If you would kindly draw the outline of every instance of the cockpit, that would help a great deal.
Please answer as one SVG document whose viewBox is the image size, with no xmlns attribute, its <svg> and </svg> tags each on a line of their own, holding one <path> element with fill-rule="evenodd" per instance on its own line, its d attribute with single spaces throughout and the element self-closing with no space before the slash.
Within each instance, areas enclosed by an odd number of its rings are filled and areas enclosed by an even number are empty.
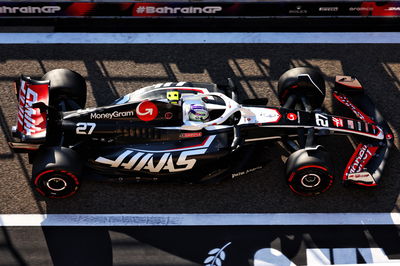
<svg viewBox="0 0 400 266">
<path fill-rule="evenodd" d="M 150 88 L 144 88 L 129 94 L 115 101 L 114 104 L 125 104 L 131 102 L 146 101 L 150 101 L 167 104 L 163 108 L 169 106 L 175 111 L 180 110 L 179 117 L 175 112 L 173 120 L 177 122 L 178 117 L 182 124 L 182 129 L 191 130 L 199 130 L 206 127 L 220 125 L 226 122 L 234 113 L 239 111 L 240 105 L 228 97 L 220 93 L 213 93 L 201 88 Z M 166 123 L 169 124 L 176 124 L 174 123 Z"/>
</svg>

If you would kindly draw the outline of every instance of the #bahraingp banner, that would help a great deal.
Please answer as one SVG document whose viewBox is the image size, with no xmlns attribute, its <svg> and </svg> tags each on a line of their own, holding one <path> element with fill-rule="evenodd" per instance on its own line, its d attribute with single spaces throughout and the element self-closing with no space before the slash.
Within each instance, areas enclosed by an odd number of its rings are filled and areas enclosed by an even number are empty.
<svg viewBox="0 0 400 266">
<path fill-rule="evenodd" d="M 0 17 L 103 17 L 140 18 L 163 17 L 210 17 L 214 18 L 239 17 L 255 18 L 270 17 L 364 17 L 368 16 L 375 17 L 396 17 L 400 16 L 400 1 L 382 2 L 362 1 L 358 2 L 258 2 L 232 3 L 226 2 L 220 3 L 216 2 L 186 3 L 156 2 L 158 3 L 144 2 L 139 3 L 125 2 L 93 2 L 89 3 L 81 2 L 62 2 L 58 3 L 40 2 L 0 2 Z"/>
</svg>

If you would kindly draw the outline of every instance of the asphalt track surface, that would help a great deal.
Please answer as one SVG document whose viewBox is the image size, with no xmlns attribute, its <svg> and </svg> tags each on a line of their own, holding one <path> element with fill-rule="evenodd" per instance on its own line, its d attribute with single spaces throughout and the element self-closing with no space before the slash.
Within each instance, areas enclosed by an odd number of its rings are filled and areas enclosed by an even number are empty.
<svg viewBox="0 0 400 266">
<path fill-rule="evenodd" d="M 0 136 L 0 214 L 35 213 L 219 213 L 354 212 L 387 212 L 398 211 L 400 204 L 398 196 L 400 188 L 399 144 L 400 112 L 398 106 L 400 102 L 400 45 L 392 44 L 267 44 L 127 45 L 0 45 L 0 122 L 2 132 Z M 315 198 L 296 197 L 288 188 L 283 177 L 285 159 L 279 146 L 273 144 L 265 154 L 271 159 L 267 167 L 251 174 L 217 184 L 198 185 L 166 184 L 118 184 L 84 181 L 80 190 L 74 197 L 61 200 L 49 200 L 41 197 L 32 191 L 29 180 L 31 169 L 26 156 L 12 153 L 7 144 L 11 140 L 9 128 L 16 123 L 17 101 L 12 91 L 12 81 L 22 73 L 34 77 L 41 77 L 45 72 L 57 68 L 70 68 L 80 73 L 86 78 L 88 87 L 88 107 L 107 104 L 118 97 L 141 87 L 156 83 L 172 81 L 194 81 L 226 83 L 226 77 L 232 77 L 241 91 L 241 97 L 269 97 L 271 105 L 277 105 L 276 88 L 278 78 L 286 70 L 295 66 L 315 66 L 324 73 L 328 88 L 332 86 L 335 75 L 347 74 L 358 77 L 390 125 L 395 135 L 395 143 L 379 186 L 373 189 L 342 188 L 339 178 L 347 161 L 353 150 L 343 137 L 333 137 L 325 144 L 336 164 L 334 188 Z M 329 89 L 325 104 L 328 109 L 334 108 Z"/>
</svg>

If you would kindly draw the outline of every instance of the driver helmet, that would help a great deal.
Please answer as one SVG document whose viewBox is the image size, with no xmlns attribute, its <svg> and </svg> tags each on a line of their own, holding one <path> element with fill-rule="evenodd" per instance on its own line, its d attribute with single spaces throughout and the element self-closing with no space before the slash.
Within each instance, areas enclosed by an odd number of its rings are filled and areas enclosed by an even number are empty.
<svg viewBox="0 0 400 266">
<path fill-rule="evenodd" d="M 209 115 L 209 113 L 205 106 L 206 105 L 198 104 L 192 104 L 190 105 L 189 114 L 189 120 L 191 121 L 195 121 L 202 122 L 208 119 Z"/>
</svg>

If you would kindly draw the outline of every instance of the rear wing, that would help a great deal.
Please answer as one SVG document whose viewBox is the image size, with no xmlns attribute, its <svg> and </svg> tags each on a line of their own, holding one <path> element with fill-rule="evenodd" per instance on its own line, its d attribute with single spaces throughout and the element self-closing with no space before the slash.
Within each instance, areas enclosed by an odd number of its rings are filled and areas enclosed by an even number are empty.
<svg viewBox="0 0 400 266">
<path fill-rule="evenodd" d="M 45 142 L 47 133 L 47 118 L 48 116 L 46 108 L 41 108 L 44 106 L 48 106 L 49 102 L 49 81 L 37 81 L 22 75 L 20 79 L 15 82 L 15 91 L 18 101 L 17 125 L 12 130 L 13 136 L 19 139 L 19 142 L 10 142 L 9 145 L 16 151 L 22 152 L 26 150 L 34 150 L 38 148 L 40 144 Z"/>
<path fill-rule="evenodd" d="M 342 178 L 345 183 L 350 183 L 363 186 L 376 186 L 380 178 L 386 161 L 389 154 L 389 150 L 393 142 L 393 134 L 388 125 L 368 95 L 364 94 L 364 89 L 360 83 L 356 78 L 348 76 L 337 76 L 335 82 L 335 88 L 333 94 L 334 98 L 347 107 L 359 119 L 374 125 L 382 130 L 385 138 L 381 140 L 361 139 L 349 161 L 346 167 Z"/>
</svg>

